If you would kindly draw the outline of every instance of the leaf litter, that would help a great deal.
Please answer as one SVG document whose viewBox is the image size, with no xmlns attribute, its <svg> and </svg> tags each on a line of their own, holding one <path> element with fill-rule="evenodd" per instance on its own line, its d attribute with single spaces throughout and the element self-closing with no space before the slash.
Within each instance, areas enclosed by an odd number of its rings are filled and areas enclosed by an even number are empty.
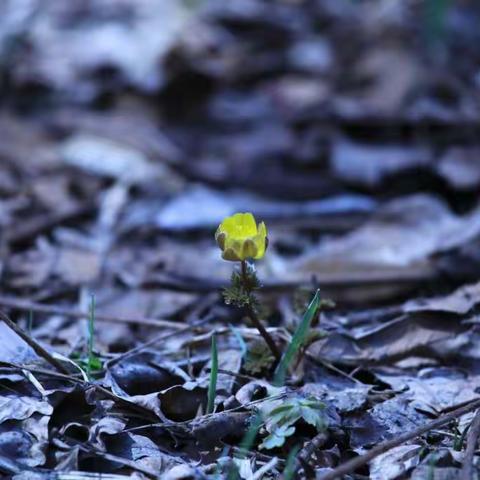
<svg viewBox="0 0 480 480">
<path fill-rule="evenodd" d="M 235 0 L 227 3 L 212 1 L 93 0 L 84 4 L 5 1 L 0 7 L 0 89 L 3 109 L 0 118 L 0 283 L 0 477 L 20 480 L 145 478 L 184 479 L 368 478 L 381 480 L 462 478 L 478 464 L 476 419 L 480 392 L 478 314 L 480 302 L 480 225 L 478 140 L 480 113 L 478 96 L 479 10 L 475 2 L 450 2 L 432 21 L 426 8 L 411 2 L 289 1 Z M 237 211 L 251 211 L 268 225 L 270 247 L 259 265 L 261 320 L 285 355 L 280 365 L 242 312 L 223 303 L 220 290 L 227 285 L 232 268 L 221 260 L 213 238 L 217 224 Z M 320 311 L 307 308 L 320 286 Z M 92 293 L 95 298 L 95 321 L 89 314 Z"/>
</svg>

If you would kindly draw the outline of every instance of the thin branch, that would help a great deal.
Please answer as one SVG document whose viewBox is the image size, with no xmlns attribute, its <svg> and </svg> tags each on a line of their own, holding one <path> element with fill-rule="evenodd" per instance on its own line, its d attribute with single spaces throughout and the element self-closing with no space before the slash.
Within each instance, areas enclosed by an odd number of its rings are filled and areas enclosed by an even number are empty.
<svg viewBox="0 0 480 480">
<path fill-rule="evenodd" d="M 304 471 L 307 469 L 310 458 L 316 450 L 320 449 L 325 443 L 328 439 L 328 435 L 324 432 L 318 434 L 303 447 L 298 453 L 296 457 L 295 465 L 294 470 L 294 477 L 297 478 L 297 475 L 303 467 Z"/>
<path fill-rule="evenodd" d="M 108 452 L 104 452 L 98 449 L 77 441 L 69 437 L 64 436 L 66 441 L 62 442 L 57 439 L 53 439 L 53 443 L 60 448 L 70 447 L 72 443 L 81 450 L 85 452 L 99 456 L 107 460 L 118 463 L 131 469 L 131 470 L 139 472 L 151 479 L 159 479 L 160 475 L 153 471 L 138 464 L 140 463 L 115 455 Z"/>
<path fill-rule="evenodd" d="M 158 335 L 150 340 L 127 351 L 120 354 L 113 359 L 108 361 L 109 367 L 145 349 L 154 344 L 168 339 L 182 333 L 185 333 L 195 328 L 203 325 L 211 321 L 213 319 L 209 316 L 206 317 L 192 324 L 185 326 L 178 330 L 165 334 Z"/>
<path fill-rule="evenodd" d="M 12 330 L 40 356 L 53 366 L 55 369 L 64 374 L 70 374 L 69 370 L 65 367 L 57 360 L 45 349 L 41 345 L 22 330 L 4 313 L 0 310 L 0 319 Z"/>
<path fill-rule="evenodd" d="M 368 463 L 378 456 L 390 450 L 431 430 L 442 426 L 449 423 L 453 420 L 466 414 L 480 407 L 480 399 L 477 399 L 464 406 L 443 415 L 439 418 L 430 422 L 411 431 L 379 444 L 363 455 L 354 458 L 340 465 L 333 470 L 320 477 L 320 480 L 331 480 L 338 479 L 354 471 Z"/>
<path fill-rule="evenodd" d="M 467 438 L 467 444 L 464 458 L 463 462 L 463 466 L 458 480 L 474 480 L 474 467 L 473 463 L 474 455 L 480 434 L 480 410 L 477 410 L 474 418 L 470 426 Z"/>
<path fill-rule="evenodd" d="M 55 315 L 59 315 L 72 318 L 88 318 L 88 313 L 62 307 L 58 307 L 29 301 L 14 297 L 0 295 L 0 305 L 10 308 L 15 309 Z M 166 320 L 146 318 L 125 318 L 100 314 L 96 314 L 96 320 L 101 321 L 114 323 L 135 324 L 171 328 L 181 330 L 184 328 L 184 324 Z"/>
</svg>

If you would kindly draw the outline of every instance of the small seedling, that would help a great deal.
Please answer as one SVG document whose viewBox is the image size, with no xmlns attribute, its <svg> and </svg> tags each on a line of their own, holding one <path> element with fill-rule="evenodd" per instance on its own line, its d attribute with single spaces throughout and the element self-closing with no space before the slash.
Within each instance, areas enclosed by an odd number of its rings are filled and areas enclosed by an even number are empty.
<svg viewBox="0 0 480 480">
<path fill-rule="evenodd" d="M 294 334 L 292 339 L 276 370 L 274 380 L 274 385 L 279 386 L 284 384 L 286 374 L 293 360 L 304 344 L 307 338 L 312 321 L 321 305 L 320 292 L 321 291 L 317 290 Z"/>
<path fill-rule="evenodd" d="M 211 361 L 210 378 L 208 391 L 207 410 L 207 414 L 213 413 L 214 409 L 214 405 L 216 392 L 217 379 L 218 375 L 218 355 L 216 337 L 215 332 L 213 332 L 211 340 Z"/>
<path fill-rule="evenodd" d="M 86 355 L 78 356 L 76 355 L 72 356 L 74 360 L 79 366 L 80 368 L 84 369 L 88 377 L 91 377 L 92 372 L 98 371 L 102 369 L 102 361 L 95 355 L 94 350 L 95 322 L 95 298 L 93 294 L 91 296 L 91 301 L 89 309 L 87 336 L 87 350 Z"/>
<path fill-rule="evenodd" d="M 327 426 L 325 411 L 325 405 L 317 400 L 312 398 L 306 398 L 299 396 L 293 396 L 286 400 L 278 401 L 267 401 L 262 406 L 262 413 L 265 420 L 265 428 L 269 435 L 263 441 L 259 448 L 267 449 L 271 449 L 283 446 L 287 438 L 295 433 L 297 421 L 302 420 L 308 424 L 314 426 L 319 433 L 325 430 Z"/>
</svg>

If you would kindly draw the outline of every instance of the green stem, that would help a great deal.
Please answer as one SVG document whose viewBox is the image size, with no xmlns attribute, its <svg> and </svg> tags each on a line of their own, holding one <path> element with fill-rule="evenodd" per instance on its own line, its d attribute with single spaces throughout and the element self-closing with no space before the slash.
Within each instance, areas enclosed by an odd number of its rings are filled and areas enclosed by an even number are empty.
<svg viewBox="0 0 480 480">
<path fill-rule="evenodd" d="M 92 293 L 91 298 L 90 312 L 88 322 L 88 354 L 87 373 L 90 377 L 91 372 L 93 363 L 95 356 L 93 352 L 93 348 L 95 329 L 95 297 Z"/>
<path fill-rule="evenodd" d="M 251 301 L 251 290 L 249 286 L 247 270 L 247 265 L 245 259 L 241 263 L 241 276 L 243 285 L 249 299 L 249 301 L 246 306 L 246 311 L 252 322 L 259 332 L 264 339 L 271 351 L 277 361 L 281 361 L 281 353 L 272 337 L 265 328 L 259 319 L 252 305 Z"/>
</svg>

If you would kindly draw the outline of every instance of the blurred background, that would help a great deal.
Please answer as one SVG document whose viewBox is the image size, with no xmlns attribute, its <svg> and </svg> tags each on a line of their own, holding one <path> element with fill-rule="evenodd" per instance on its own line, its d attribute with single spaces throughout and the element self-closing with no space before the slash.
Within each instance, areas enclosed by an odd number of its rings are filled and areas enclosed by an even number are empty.
<svg viewBox="0 0 480 480">
<path fill-rule="evenodd" d="M 212 235 L 220 219 L 236 211 L 251 211 L 269 225 L 272 247 L 261 267 L 263 279 L 274 287 L 312 281 L 333 288 L 332 296 L 348 301 L 384 302 L 420 285 L 425 288 L 445 273 L 450 286 L 477 277 L 480 216 L 477 207 L 480 178 L 479 138 L 480 122 L 480 5 L 472 0 L 231 0 L 224 2 L 201 0 L 3 0 L 0 4 L 0 179 L 1 283 L 3 292 L 45 302 L 81 298 L 85 288 L 107 298 L 110 291 L 136 292 L 131 308 L 134 312 L 151 309 L 149 290 L 159 287 L 185 291 L 214 290 L 228 277 L 232 267 L 219 259 Z"/>
</svg>

